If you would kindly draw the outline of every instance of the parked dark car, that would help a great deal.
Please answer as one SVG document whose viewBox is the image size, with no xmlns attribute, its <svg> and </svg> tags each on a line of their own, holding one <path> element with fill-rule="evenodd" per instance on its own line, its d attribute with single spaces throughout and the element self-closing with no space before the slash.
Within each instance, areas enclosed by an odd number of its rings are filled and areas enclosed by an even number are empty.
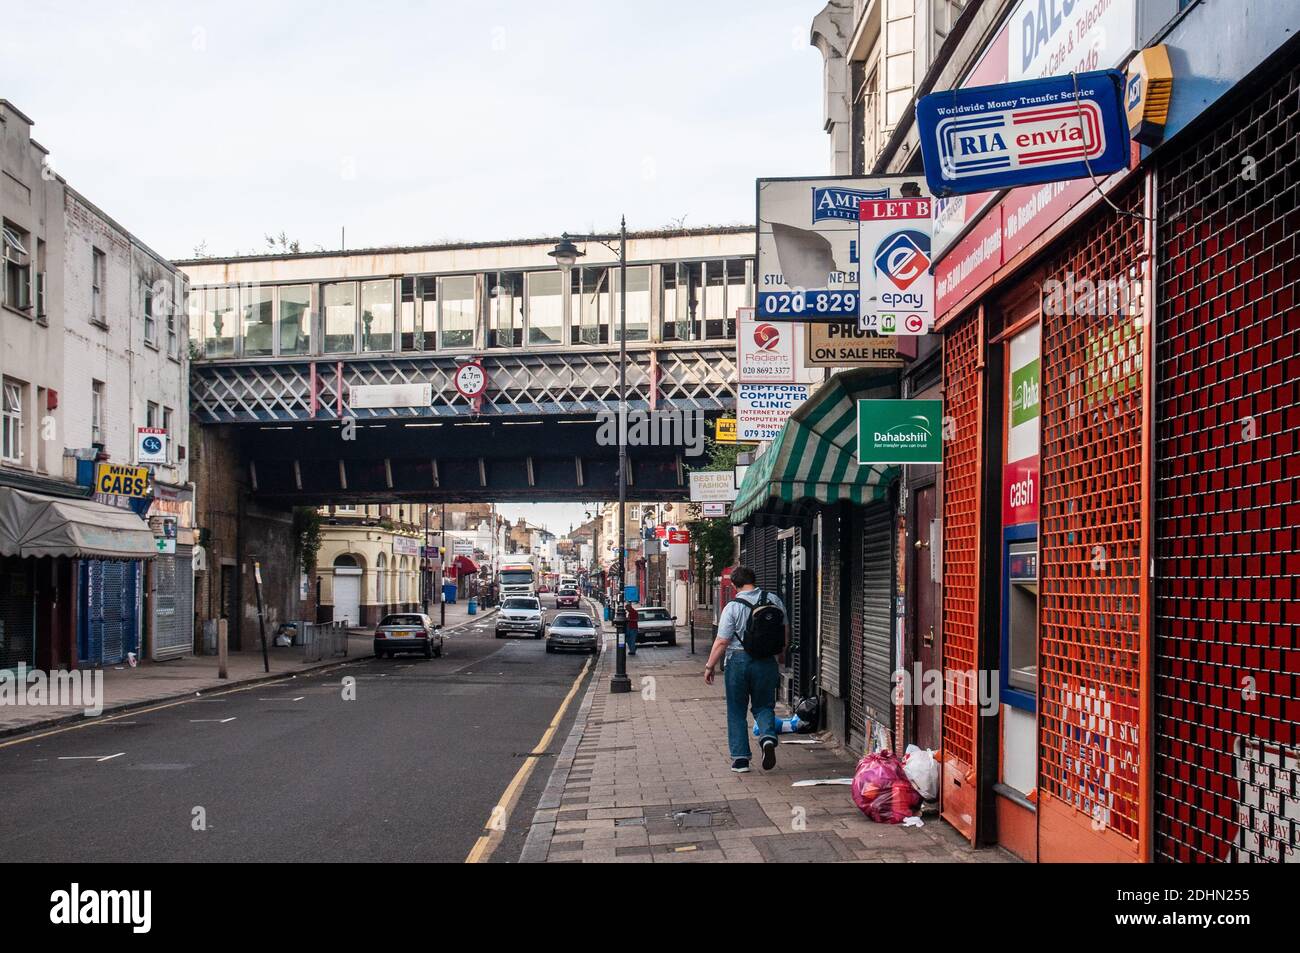
<svg viewBox="0 0 1300 953">
<path fill-rule="evenodd" d="M 675 646 L 677 642 L 676 632 L 677 620 L 669 614 L 665 608 L 651 606 L 643 607 L 637 606 L 637 645 L 654 642 L 661 642 L 669 646 Z"/>
<path fill-rule="evenodd" d="M 421 652 L 426 658 L 441 657 L 445 640 L 438 625 L 427 615 L 419 613 L 389 614 L 382 618 L 374 633 L 374 652 L 377 659 L 403 652 Z"/>
</svg>

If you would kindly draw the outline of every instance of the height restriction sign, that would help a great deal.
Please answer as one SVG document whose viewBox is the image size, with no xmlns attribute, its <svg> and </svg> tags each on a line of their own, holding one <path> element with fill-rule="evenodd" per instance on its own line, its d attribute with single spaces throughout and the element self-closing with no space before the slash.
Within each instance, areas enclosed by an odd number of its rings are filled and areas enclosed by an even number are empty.
<svg viewBox="0 0 1300 953">
<path fill-rule="evenodd" d="M 859 246 L 862 256 L 859 328 L 882 336 L 928 334 L 934 320 L 934 277 L 931 271 L 931 242 L 933 233 L 931 199 L 924 197 L 861 201 L 859 208 Z"/>
</svg>

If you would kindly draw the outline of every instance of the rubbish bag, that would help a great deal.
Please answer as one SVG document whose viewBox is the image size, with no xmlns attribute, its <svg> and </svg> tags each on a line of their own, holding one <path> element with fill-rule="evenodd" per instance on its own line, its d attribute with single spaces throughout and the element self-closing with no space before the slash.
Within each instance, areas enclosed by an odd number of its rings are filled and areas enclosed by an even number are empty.
<svg viewBox="0 0 1300 953">
<path fill-rule="evenodd" d="M 800 733 L 811 733 L 815 731 L 818 723 L 819 709 L 819 696 L 813 695 L 798 700 L 793 710 L 793 716 L 799 720 L 799 726 L 796 730 Z"/>
<path fill-rule="evenodd" d="M 921 802 L 921 797 L 905 774 L 902 763 L 891 751 L 885 750 L 863 757 L 858 764 L 851 787 L 851 796 L 856 806 L 871 820 L 879 823 L 900 824 L 915 813 Z"/>
<path fill-rule="evenodd" d="M 933 750 L 920 748 L 915 745 L 908 745 L 902 761 L 904 772 L 925 801 L 932 801 L 937 799 L 939 791 L 940 767 Z"/>
</svg>

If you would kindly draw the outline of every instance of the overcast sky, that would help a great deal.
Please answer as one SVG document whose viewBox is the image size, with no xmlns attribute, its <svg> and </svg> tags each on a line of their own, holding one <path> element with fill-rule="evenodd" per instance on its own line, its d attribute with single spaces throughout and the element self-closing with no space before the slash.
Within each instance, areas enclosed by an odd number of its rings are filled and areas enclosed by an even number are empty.
<svg viewBox="0 0 1300 953">
<path fill-rule="evenodd" d="M 664 0 L 659 2 L 287 2 L 251 3 L 7 3 L 0 40 L 0 94 L 30 116 L 57 172 L 147 243 L 169 257 L 190 257 L 201 242 L 212 255 L 264 251 L 264 234 L 284 231 L 308 248 L 337 248 L 345 225 L 348 247 L 512 238 L 615 227 L 623 211 L 631 228 L 752 222 L 755 177 L 826 173 L 828 145 L 822 129 L 821 56 L 808 44 L 809 26 L 822 0 Z"/>
<path fill-rule="evenodd" d="M 35 121 L 34 137 L 50 150 L 54 170 L 148 244 L 170 258 L 190 258 L 201 244 L 215 255 L 265 252 L 265 235 L 283 232 L 307 249 L 338 247 L 344 225 L 348 248 L 516 238 L 615 228 L 623 212 L 631 229 L 753 222 L 755 177 L 826 174 L 828 146 L 822 127 L 821 56 L 808 42 L 810 24 L 823 0 L 662 0 L 656 3 L 604 2 L 289 2 L 6 3 L 0 35 L 0 93 Z M 502 506 L 561 534 L 584 519 L 582 505 Z"/>
</svg>

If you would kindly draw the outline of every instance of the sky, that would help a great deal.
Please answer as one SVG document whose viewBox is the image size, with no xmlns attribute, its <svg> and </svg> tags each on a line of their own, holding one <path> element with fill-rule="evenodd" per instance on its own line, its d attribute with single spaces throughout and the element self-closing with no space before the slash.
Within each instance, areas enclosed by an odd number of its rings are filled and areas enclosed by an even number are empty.
<svg viewBox="0 0 1300 953">
<path fill-rule="evenodd" d="M 753 223 L 755 177 L 826 174 L 829 146 L 822 128 L 822 59 L 807 40 L 822 0 L 707 0 L 520 2 L 264 1 L 255 3 L 44 2 L 6 5 L 0 35 L 0 94 L 35 121 L 33 136 L 49 150 L 53 169 L 145 243 L 169 258 L 265 253 L 268 235 L 284 234 L 306 250 L 339 248 L 344 227 L 349 248 L 548 236 L 564 231 L 614 230 L 625 213 L 630 229 Z M 584 521 L 580 504 L 519 504 L 500 509 L 561 533 Z"/>
<path fill-rule="evenodd" d="M 283 232 L 306 250 L 338 248 L 345 227 L 347 248 L 504 239 L 616 228 L 621 213 L 634 229 L 752 222 L 756 176 L 825 174 L 829 147 L 823 130 L 821 56 L 808 42 L 810 23 L 822 0 L 662 0 L 656 3 L 605 2 L 264 2 L 7 4 L 0 39 L 0 93 L 35 121 L 34 137 L 51 152 L 53 169 L 147 244 L 171 258 L 265 252 L 267 235 Z"/>
</svg>

